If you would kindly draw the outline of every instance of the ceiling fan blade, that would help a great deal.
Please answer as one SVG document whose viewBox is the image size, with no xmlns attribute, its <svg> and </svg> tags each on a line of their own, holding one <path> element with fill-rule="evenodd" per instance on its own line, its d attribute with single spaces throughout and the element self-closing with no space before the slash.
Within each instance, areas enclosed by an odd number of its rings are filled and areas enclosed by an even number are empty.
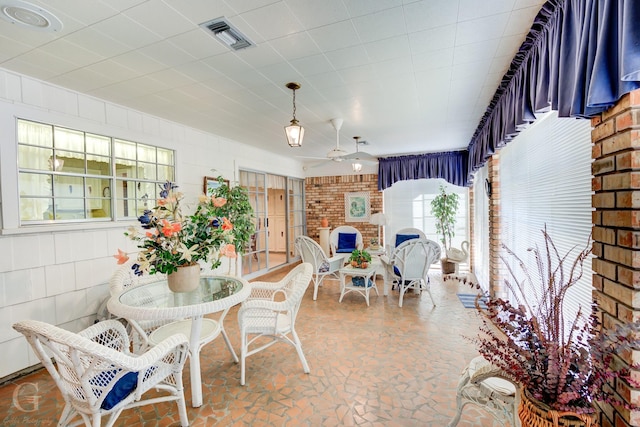
<svg viewBox="0 0 640 427">
<path fill-rule="evenodd" d="M 377 158 L 374 156 L 368 153 L 364 152 L 354 152 L 341 157 L 345 160 L 357 159 L 364 160 L 374 161 L 377 162 Z"/>
<path fill-rule="evenodd" d="M 321 157 L 307 156 L 295 156 L 296 158 L 303 159 L 323 160 L 329 160 L 325 157 Z"/>
</svg>

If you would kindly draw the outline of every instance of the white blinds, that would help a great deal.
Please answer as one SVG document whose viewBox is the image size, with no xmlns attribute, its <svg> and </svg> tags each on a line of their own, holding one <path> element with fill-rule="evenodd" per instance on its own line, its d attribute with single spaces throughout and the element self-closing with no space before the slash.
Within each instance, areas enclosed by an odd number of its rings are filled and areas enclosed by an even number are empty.
<svg viewBox="0 0 640 427">
<path fill-rule="evenodd" d="M 578 252 L 585 248 L 592 228 L 591 153 L 590 121 L 568 118 L 558 118 L 556 112 L 551 112 L 524 131 L 513 141 L 500 151 L 501 240 L 526 262 L 530 273 L 538 273 L 531 254 L 526 250 L 537 244 L 544 255 L 543 237 L 541 231 L 545 226 L 562 256 L 575 247 L 564 264 L 567 275 Z M 589 313 L 589 305 L 592 299 L 592 281 L 591 258 L 585 264 L 581 282 L 568 293 L 565 308 L 570 311 L 566 315 L 572 318 L 579 305 L 583 305 L 583 312 Z"/>
</svg>

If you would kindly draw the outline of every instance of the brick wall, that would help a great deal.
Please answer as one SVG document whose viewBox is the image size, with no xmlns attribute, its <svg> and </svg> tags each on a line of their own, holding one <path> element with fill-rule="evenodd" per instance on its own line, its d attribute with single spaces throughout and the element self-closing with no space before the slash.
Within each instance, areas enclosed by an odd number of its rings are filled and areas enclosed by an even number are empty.
<svg viewBox="0 0 640 427">
<path fill-rule="evenodd" d="M 362 233 L 365 247 L 369 245 L 370 239 L 378 236 L 378 227 L 367 222 L 345 222 L 345 215 L 344 194 L 352 192 L 369 192 L 370 197 L 371 213 L 382 212 L 383 208 L 383 193 L 377 190 L 377 174 L 366 174 L 362 175 L 355 175 L 311 177 L 305 179 L 307 235 L 319 242 L 319 229 L 322 217 L 327 217 L 331 229 L 341 225 L 352 225 Z"/>
<path fill-rule="evenodd" d="M 503 271 L 504 267 L 500 259 L 500 225 L 501 221 L 500 214 L 500 205 L 501 201 L 500 192 L 499 154 L 495 154 L 487 161 L 488 169 L 488 178 L 491 184 L 491 196 L 489 200 L 489 260 L 490 282 L 490 292 L 493 297 L 506 297 L 506 292 L 503 283 Z"/>
<path fill-rule="evenodd" d="M 640 133 L 640 89 L 624 96 L 612 109 L 592 119 L 592 156 L 594 160 L 592 167 L 593 175 L 592 188 L 594 192 L 592 203 L 595 210 L 593 214 L 593 252 L 595 257 L 593 261 L 593 275 L 594 297 L 598 304 L 604 328 L 609 328 L 621 322 L 640 320 L 640 209 Z M 624 409 L 603 405 L 600 423 L 602 427 L 640 426 L 640 419 Z M 640 399 L 637 390 L 633 390 L 624 381 L 618 381 L 613 386 L 618 394 L 627 400 L 639 405 Z M 636 352 L 620 355 L 621 363 L 630 364 L 632 359 L 638 361 Z"/>
</svg>

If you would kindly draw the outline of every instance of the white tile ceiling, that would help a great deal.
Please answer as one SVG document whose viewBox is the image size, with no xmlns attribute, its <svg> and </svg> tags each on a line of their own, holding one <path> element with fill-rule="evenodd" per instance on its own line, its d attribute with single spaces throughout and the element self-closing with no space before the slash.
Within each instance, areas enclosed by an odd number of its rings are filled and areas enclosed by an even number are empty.
<svg viewBox="0 0 640 427">
<path fill-rule="evenodd" d="M 544 0 L 183 0 L 30 0 L 58 17 L 65 27 L 58 33 L 37 32 L 0 19 L 0 67 L 30 76 L 285 155 L 324 157 L 335 144 L 335 132 L 329 121 L 333 118 L 345 119 L 340 134 L 342 148 L 355 152 L 352 137 L 358 135 L 369 142 L 364 151 L 379 156 L 464 149 L 467 145 L 496 88 Z M 233 53 L 198 25 L 223 15 L 258 46 Z M 300 150 L 287 147 L 283 130 L 292 117 L 292 92 L 284 86 L 292 80 L 303 86 L 296 93 L 297 117 L 306 130 L 304 145 Z M 0 0 L 0 6 L 15 0 Z"/>
</svg>

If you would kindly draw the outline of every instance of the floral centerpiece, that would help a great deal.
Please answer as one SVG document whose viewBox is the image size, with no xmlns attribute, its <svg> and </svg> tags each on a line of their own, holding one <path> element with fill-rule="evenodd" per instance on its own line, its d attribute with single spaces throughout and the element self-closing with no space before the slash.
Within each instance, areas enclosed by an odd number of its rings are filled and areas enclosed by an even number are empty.
<svg viewBox="0 0 640 427">
<path fill-rule="evenodd" d="M 595 412 L 594 401 L 599 401 L 635 410 L 640 409 L 620 399 L 609 386 L 614 379 L 625 381 L 633 387 L 638 387 L 629 370 L 615 360 L 615 355 L 622 354 L 640 346 L 640 325 L 636 323 L 624 323 L 609 331 L 603 331 L 594 305 L 588 314 L 580 310 L 569 318 L 565 309 L 567 291 L 582 277 L 583 265 L 591 250 L 590 244 L 576 255 L 569 269 L 565 271 L 567 259 L 571 252 L 561 256 L 545 228 L 544 232 L 544 252 L 537 247 L 531 249 L 537 265 L 537 274 L 531 274 L 522 260 L 506 246 L 502 246 L 507 256 L 516 260 L 514 269 L 505 257 L 501 257 L 511 277 L 503 282 L 512 296 L 511 301 L 484 295 L 487 309 L 476 306 L 483 315 L 479 335 L 471 339 L 485 358 L 520 384 L 523 392 L 523 404 L 526 398 L 552 411 L 572 413 L 571 419 L 587 419 Z M 524 297 L 525 289 L 537 291 L 527 293 L 536 297 L 532 299 Z M 524 423 L 521 404 L 520 416 Z M 476 283 L 467 282 L 479 289 Z M 553 424 L 535 423 L 539 426 Z"/>
<path fill-rule="evenodd" d="M 140 249 L 136 262 L 132 267 L 137 275 L 160 273 L 171 275 L 181 267 L 197 265 L 199 261 L 204 261 L 214 269 L 220 266 L 222 257 L 236 258 L 238 252 L 243 252 L 251 236 L 254 232 L 253 211 L 245 188 L 237 186 L 232 189 L 219 177 L 219 186 L 211 191 L 211 194 L 201 196 L 193 214 L 185 214 L 182 210 L 183 193 L 177 191 L 178 186 L 169 181 L 162 185 L 156 207 L 145 211 L 138 219 L 142 229 L 130 227 L 125 235 L 137 242 Z M 115 256 L 120 264 L 125 262 L 129 257 L 120 249 Z"/>
</svg>

